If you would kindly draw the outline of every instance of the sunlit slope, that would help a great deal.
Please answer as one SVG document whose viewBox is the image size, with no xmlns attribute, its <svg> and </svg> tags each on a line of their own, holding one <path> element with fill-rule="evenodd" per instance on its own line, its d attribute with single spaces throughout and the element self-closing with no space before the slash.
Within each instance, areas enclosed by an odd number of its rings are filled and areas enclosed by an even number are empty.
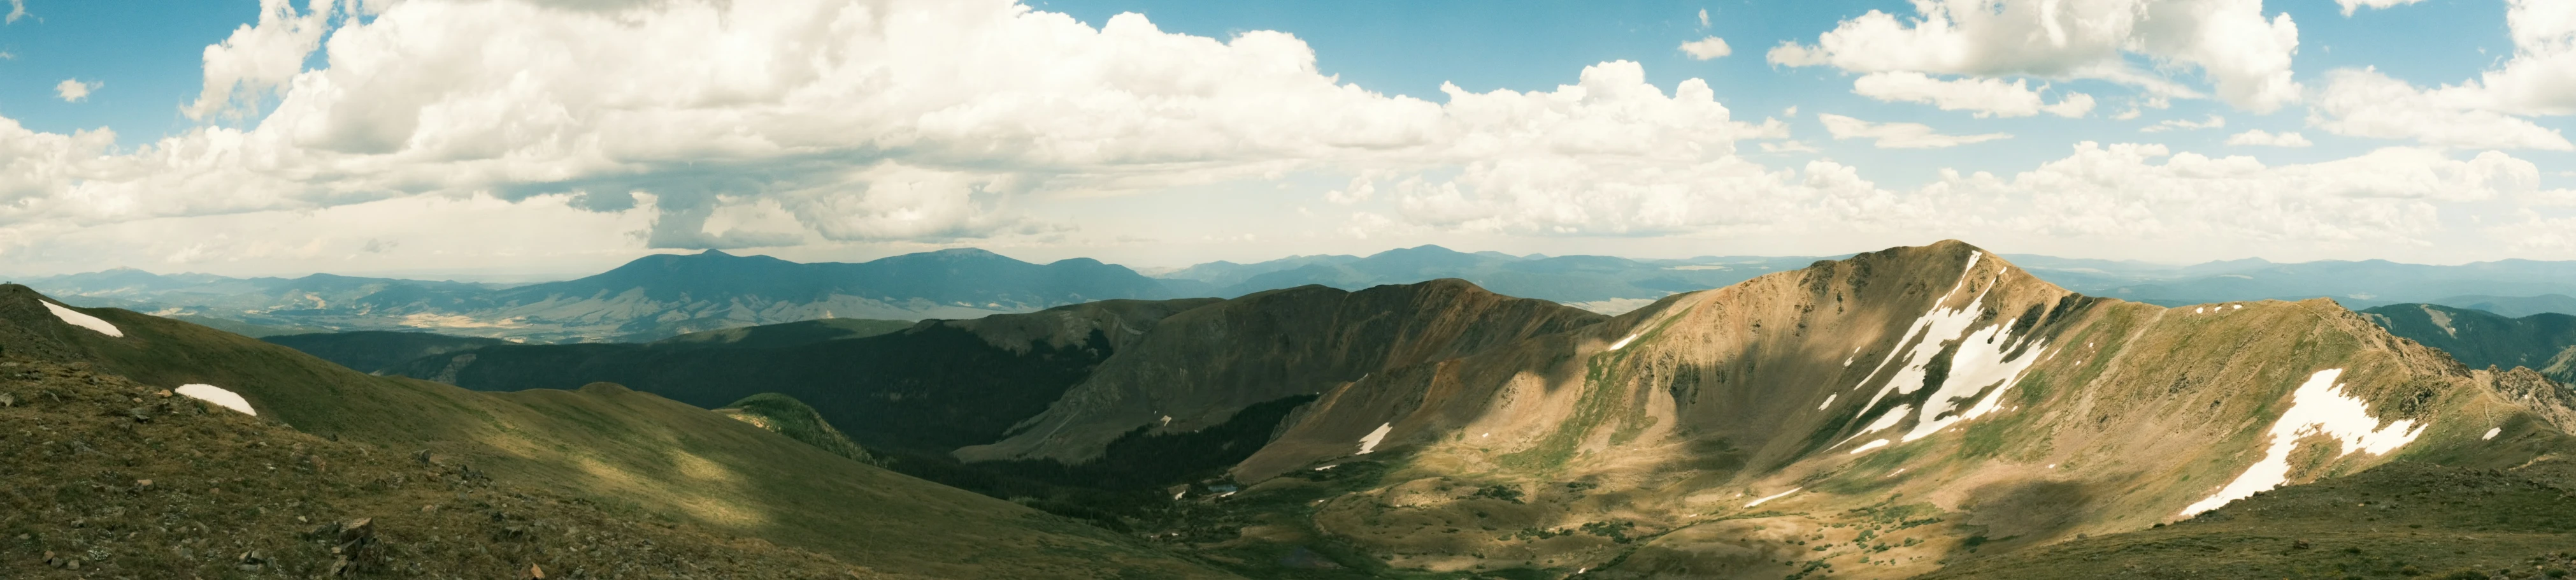
<svg viewBox="0 0 2576 580">
<path fill-rule="evenodd" d="M 1252 405 L 1321 393 L 1340 383 L 1396 368 L 1458 358 L 1539 336 L 1597 324 L 1607 317 L 1551 302 L 1499 295 L 1454 278 L 1414 284 L 1380 286 L 1353 292 L 1316 285 L 1263 292 L 1174 314 L 1137 337 L 1037 415 L 1015 426 L 1009 439 L 959 450 L 956 456 L 972 461 L 1031 459 L 1076 464 L 1098 459 L 1116 440 L 1141 429 L 1150 434 L 1185 433 L 1217 426 Z"/>
<path fill-rule="evenodd" d="M 1118 575 L 1216 576 L 1213 572 L 1098 531 L 1010 504 L 863 465 L 715 413 L 613 385 L 507 393 L 481 393 L 423 381 L 368 376 L 281 347 L 201 327 L 112 309 L 78 311 L 118 330 L 118 337 L 67 323 L 24 286 L 0 286 L 0 355 L 83 362 L 147 385 L 213 384 L 237 392 L 261 414 L 304 432 L 374 445 L 391 454 L 426 449 L 506 481 L 543 486 L 629 508 L 643 518 L 669 518 L 810 550 L 874 570 L 942 577 L 1097 577 Z"/>
<path fill-rule="evenodd" d="M 881 461 L 869 455 L 865 450 L 827 422 L 811 407 L 791 397 L 775 393 L 760 393 L 713 410 L 719 414 L 774 432 L 852 460 L 882 466 Z"/>
<path fill-rule="evenodd" d="M 2403 456 L 2460 466 L 2503 467 L 2556 451 L 2556 439 L 2521 435 L 2558 431 L 2530 399 L 2499 394 L 2494 376 L 2471 372 L 2440 353 L 2393 337 L 2330 301 L 2224 303 L 2170 308 L 2074 295 L 1964 243 L 1945 243 L 1857 255 L 1720 289 L 1676 296 L 1596 326 L 1522 341 L 1455 360 L 1374 374 L 1330 390 L 1233 474 L 1256 485 L 1230 501 L 1261 502 L 1268 491 L 1310 487 L 1317 470 L 1354 462 L 1380 465 L 1309 510 L 1311 524 L 1271 523 L 1345 541 L 1396 566 L 1455 571 L 1520 566 L 1621 577 L 1679 574 L 1730 577 L 1901 576 L 1929 572 L 1967 549 L 2002 552 L 2093 534 L 2144 529 L 2272 487 L 2358 472 Z"/>
</svg>

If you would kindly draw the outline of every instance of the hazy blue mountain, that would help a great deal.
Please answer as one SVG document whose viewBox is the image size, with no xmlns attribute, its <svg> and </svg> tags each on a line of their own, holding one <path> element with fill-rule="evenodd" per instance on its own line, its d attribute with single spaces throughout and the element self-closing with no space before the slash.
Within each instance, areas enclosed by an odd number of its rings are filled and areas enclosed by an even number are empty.
<svg viewBox="0 0 2576 580">
<path fill-rule="evenodd" d="M 2509 260 L 2445 266 L 2396 263 L 2382 260 L 2305 262 L 2293 264 L 2272 264 L 2255 259 L 2182 267 L 2169 276 L 2141 270 L 2111 275 L 2033 268 L 2034 273 L 2057 284 L 2084 293 L 2166 305 L 2262 299 L 2296 300 L 2326 296 L 2353 308 L 2411 302 L 2428 302 L 2461 295 L 2511 296 L 2576 293 L 2576 262 Z"/>
<path fill-rule="evenodd" d="M 855 263 L 797 263 L 766 256 L 736 256 L 713 250 L 697 254 L 647 256 L 600 274 L 571 280 L 518 286 L 320 275 L 293 278 L 230 278 L 200 275 L 161 276 L 137 270 L 115 270 L 32 280 L 28 284 L 85 306 L 115 306 L 170 315 L 206 316 L 272 327 L 306 327 L 333 330 L 427 330 L 444 334 L 550 342 L 649 341 L 687 333 L 756 325 L 838 318 L 902 320 L 971 318 L 1111 299 L 1162 299 L 1208 293 L 1143 276 L 1124 267 L 1081 258 L 1037 265 L 976 249 L 950 249 Z"/>
<path fill-rule="evenodd" d="M 1212 262 L 1164 274 L 1163 279 L 1203 282 L 1215 288 L 1214 296 L 1235 297 L 1262 291 L 1316 284 L 1351 291 L 1388 284 L 1410 284 L 1445 278 L 1464 279 L 1500 294 L 1549 300 L 1603 312 L 1624 312 L 1670 294 L 1720 287 L 1764 274 L 1803 267 L 1817 258 L 1797 257 L 1701 257 L 1682 260 L 1636 260 L 1604 256 L 1514 256 L 1497 252 L 1465 253 L 1434 245 L 1385 251 L 1365 257 L 1341 255 L 1299 256 L 1251 264 Z"/>
</svg>

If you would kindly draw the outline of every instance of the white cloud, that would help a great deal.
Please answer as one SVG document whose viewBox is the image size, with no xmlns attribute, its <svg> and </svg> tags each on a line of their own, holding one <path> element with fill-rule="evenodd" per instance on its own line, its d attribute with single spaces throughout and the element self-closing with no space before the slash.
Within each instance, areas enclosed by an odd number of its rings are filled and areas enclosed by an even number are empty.
<svg viewBox="0 0 2576 580">
<path fill-rule="evenodd" d="M 2166 120 L 2140 130 L 2143 132 L 2160 132 L 2174 130 L 2195 130 L 2223 128 L 2227 125 L 2224 116 L 2213 114 L 2201 121 L 2193 121 L 2177 119 Z"/>
<path fill-rule="evenodd" d="M 1831 65 L 1851 72 L 1914 72 L 1992 77 L 2013 75 L 2098 79 L 2127 84 L 2164 97 L 2196 97 L 2199 93 L 2161 74 L 2133 66 L 2126 55 L 2134 53 L 2171 65 L 2199 68 L 2220 98 L 2241 109 L 2267 113 L 2298 99 L 2300 90 L 2292 77 L 2291 62 L 2298 43 L 2297 29 L 2287 13 L 2264 19 L 2261 0 L 2105 0 L 2069 3 L 2058 0 L 1915 0 L 1916 19 L 1909 21 L 1875 10 L 1843 22 L 1810 45 L 1785 42 L 1768 53 L 1770 63 L 1792 66 Z"/>
<path fill-rule="evenodd" d="M 2231 136 L 2225 143 L 2229 145 L 2300 148 L 2312 146 L 2311 142 L 2298 132 L 2285 132 L 2276 134 L 2259 129 L 2248 131 Z"/>
<path fill-rule="evenodd" d="M 677 0 L 574 10 L 525 3 L 413 1 L 387 5 L 372 19 L 327 20 L 329 1 L 301 13 L 272 0 L 260 20 L 207 51 L 208 90 L 188 111 L 212 115 L 273 101 L 248 128 L 204 127 L 121 153 L 106 130 L 61 136 L 0 123 L 0 160 L 0 224 L 108 224 L 163 217 L 318 208 L 424 194 L 492 193 L 502 199 L 580 192 L 576 207 L 622 212 L 640 191 L 656 198 L 657 225 L 646 240 L 659 247 L 725 247 L 824 241 L 929 240 L 1049 234 L 1063 229 L 1017 213 L 1028 196 L 1113 194 L 1270 176 L 1302 168 L 1456 168 L 1494 183 L 1566 164 L 1642 171 L 1607 182 L 1649 184 L 1665 166 L 1733 162 L 1737 139 L 1786 136 L 1785 125 L 1739 123 L 1699 79 L 1658 89 L 1634 62 L 1602 63 L 1555 91 L 1472 93 L 1444 86 L 1446 104 L 1377 94 L 1317 72 L 1311 49 L 1287 33 L 1250 32 L 1225 40 L 1165 33 L 1137 14 L 1112 17 L 1101 28 L 1001 1 L 894 1 L 884 6 L 805 0 L 759 4 Z M 1615 193 L 1585 216 L 1529 220 L 1572 231 L 1636 229 Z M 709 231 L 709 224 L 756 206 L 803 228 Z M 326 68 L 298 71 L 304 48 L 327 34 Z"/>
<path fill-rule="evenodd" d="M 2335 0 L 2341 6 L 2343 15 L 2349 17 L 2355 14 L 2357 9 L 2365 7 L 2377 9 L 2384 9 L 2402 5 L 2419 3 L 2424 0 Z"/>
<path fill-rule="evenodd" d="M 1818 114 L 1818 119 L 1823 122 L 1834 139 L 1874 139 L 1876 148 L 1943 148 L 2010 138 L 2009 134 L 1998 133 L 1958 136 L 1938 134 L 1933 128 L 1923 124 L 1898 122 L 1874 123 L 1845 116 L 1830 114 Z"/>
<path fill-rule="evenodd" d="M 1699 79 L 1656 86 L 1635 62 L 1598 63 L 1551 90 L 1471 92 L 1445 85 L 1439 102 L 1375 93 L 1318 71 L 1308 45 L 1282 32 L 1248 32 L 1224 40 L 1166 33 L 1134 14 L 1098 26 L 996 0 L 894 0 L 863 6 L 833 0 L 584 2 L 413 0 L 398 3 L 263 5 L 262 21 L 207 51 L 208 89 L 190 111 L 245 114 L 245 125 L 200 127 L 136 148 L 119 148 L 111 130 L 42 133 L 0 117 L 0 254 L 74 265 L 125 240 L 157 240 L 130 250 L 189 264 L 252 257 L 279 265 L 339 256 L 428 255 L 450 241 L 378 232 L 387 216 L 418 217 L 429 230 L 543 229 L 526 223 L 571 223 L 592 255 L 645 245 L 680 247 L 933 243 L 961 239 L 1048 240 L 1072 227 L 1030 215 L 1031 205 L 1139 192 L 1218 191 L 1293 174 L 1352 180 L 1325 197 L 1352 213 L 1353 235 L 1466 232 L 1538 236 L 1784 235 L 1821 231 L 1903 232 L 1902 236 L 2090 232 L 2184 240 L 2339 240 L 2418 236 L 2438 226 L 2439 203 L 2536 197 L 2536 167 L 2498 152 L 2455 161 L 2438 149 L 2397 148 L 2330 164 L 2268 167 L 2246 157 L 2211 158 L 2139 145 L 2092 146 L 2014 177 L 1950 172 L 1929 186 L 1900 191 L 1879 187 L 1859 168 L 1821 159 L 1772 168 L 1738 154 L 1746 140 L 1768 153 L 1814 152 L 1777 121 L 1743 122 Z M 1818 115 L 1836 139 L 1872 139 L 1878 147 L 1950 147 L 2009 135 L 1942 135 L 1925 126 Z M 300 71 L 314 49 L 329 66 Z M 2072 93 L 2032 114 L 2074 105 Z"/>
<path fill-rule="evenodd" d="M 1760 150 L 1766 153 L 1817 153 L 1821 151 L 1813 146 L 1795 140 L 1759 143 Z"/>
<path fill-rule="evenodd" d="M 55 91 L 58 97 L 65 102 L 74 103 L 83 101 L 94 91 L 102 87 L 104 83 L 97 81 L 82 82 L 76 79 L 66 79 L 55 85 Z"/>
<path fill-rule="evenodd" d="M 2459 90 L 2423 91 L 2371 69 L 2340 69 L 2327 73 L 2328 84 L 2312 101 L 2308 124 L 2338 135 L 2388 139 L 2409 139 L 2432 145 L 2477 148 L 2509 148 L 2576 151 L 2576 146 L 2558 132 L 2527 120 L 2483 108 L 2473 97 Z"/>
<path fill-rule="evenodd" d="M 1853 93 L 1883 101 L 1933 104 L 1941 109 L 1974 111 L 1977 116 L 2027 117 L 2044 112 L 2070 118 L 2081 118 L 2094 107 L 2093 97 L 2082 93 L 2065 93 L 2057 104 L 2044 104 L 2041 92 L 2028 88 L 2026 81 L 2018 80 L 2009 83 L 1997 78 L 1937 79 L 1919 72 L 1873 72 L 1855 80 Z"/>
<path fill-rule="evenodd" d="M 2576 115 L 2576 4 L 2562 0 L 2508 0 L 2508 25 L 2516 50 L 2514 56 L 2498 68 L 2482 73 L 2477 81 L 2458 87 L 2446 88 L 2444 92 L 2464 93 L 2453 97 L 2477 102 L 2481 108 L 2525 115 Z"/>
<path fill-rule="evenodd" d="M 1698 18 L 1699 26 L 1704 29 L 1712 25 L 1709 14 L 1706 9 L 1700 9 L 1697 14 Z"/>
<path fill-rule="evenodd" d="M 307 9 L 299 14 L 287 0 L 260 0 L 258 21 L 237 28 L 219 44 L 207 47 L 203 54 L 204 87 L 198 99 L 181 109 L 191 120 L 218 115 L 238 116 L 253 113 L 260 100 L 271 95 L 300 72 L 305 61 L 319 46 L 334 5 L 332 0 L 307 0 Z M 507 44 L 489 48 L 507 51 Z"/>
<path fill-rule="evenodd" d="M 1679 46 L 1679 50 L 1685 53 L 1695 60 L 1710 60 L 1732 55 L 1731 47 L 1721 38 L 1714 36 L 1710 36 L 1702 39 L 1683 43 Z"/>
<path fill-rule="evenodd" d="M 29 16 L 24 4 L 24 0 L 9 0 L 11 9 L 4 17 L 0 17 L 0 24 L 13 24 L 22 18 Z"/>
<path fill-rule="evenodd" d="M 2387 148 L 2356 157 L 2305 165 L 2267 166 L 2249 156 L 2214 158 L 2192 153 L 2173 153 L 2161 145 L 2079 143 L 2074 155 L 2017 175 L 2008 182 L 1952 178 L 1934 186 L 1986 192 L 2028 204 L 2029 213 L 2016 219 L 2014 227 L 2061 237 L 2100 239 L 2222 239 L 2244 241 L 2298 240 L 2363 243 L 2379 246 L 2421 239 L 2441 229 L 2437 204 L 2471 202 L 2528 195 L 2537 189 L 2537 166 L 2495 151 L 2456 161 L 2435 149 Z"/>
<path fill-rule="evenodd" d="M 2507 248 L 2516 252 L 2576 252 L 2576 218 L 2565 217 L 2551 218 L 2542 216 L 2535 212 L 2527 210 L 2521 212 L 2522 221 L 2488 226 L 2485 231 L 2490 238 L 2504 243 Z"/>
</svg>

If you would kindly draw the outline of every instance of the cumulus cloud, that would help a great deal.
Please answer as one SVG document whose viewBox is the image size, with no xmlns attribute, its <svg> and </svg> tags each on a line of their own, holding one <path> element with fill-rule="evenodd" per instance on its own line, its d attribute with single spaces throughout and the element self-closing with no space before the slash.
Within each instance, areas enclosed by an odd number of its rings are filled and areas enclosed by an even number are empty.
<svg viewBox="0 0 2576 580">
<path fill-rule="evenodd" d="M 2424 0 L 2335 0 L 2341 7 L 2343 15 L 2348 17 L 2354 15 L 2357 9 L 2364 7 L 2378 9 L 2384 9 L 2402 5 L 2419 3 Z"/>
<path fill-rule="evenodd" d="M 760 4 L 679 0 L 572 8 L 519 1 L 366 3 L 373 18 L 332 20 L 329 0 L 294 7 L 275 0 L 262 4 L 261 20 L 206 51 L 206 91 L 187 111 L 202 116 L 265 110 L 250 127 L 203 127 L 126 152 L 114 151 L 112 133 L 48 134 L 0 124 L 0 148 L 28 151 L 0 162 L 1 225 L 37 221 L 97 224 L 163 217 L 326 207 L 413 195 L 490 193 L 504 199 L 570 192 L 584 208 L 624 210 L 638 193 L 658 199 L 652 246 L 735 247 L 807 241 L 936 240 L 1061 232 L 1016 210 L 1027 196 L 1132 192 L 1267 176 L 1307 167 L 1461 168 L 1493 187 L 1558 166 L 1642 167 L 1732 159 L 1736 140 L 1786 137 L 1784 125 L 1736 122 L 1704 81 L 1684 80 L 1667 95 L 1630 62 L 1602 63 L 1553 91 L 1472 93 L 1446 85 L 1446 104 L 1378 94 L 1317 72 L 1311 48 L 1287 33 L 1249 32 L 1224 40 L 1162 32 L 1140 14 L 1119 15 L 1099 27 L 1004 1 L 785 1 Z M 1634 229 L 1618 211 L 1597 210 L 1585 217 L 1536 220 L 1576 231 Z M 717 231 L 727 212 L 757 206 L 772 214 L 763 227 Z M 297 71 L 309 49 L 323 51 L 328 67 Z"/>
<path fill-rule="evenodd" d="M 24 4 L 24 0 L 9 0 L 10 10 L 4 17 L 0 17 L 0 23 L 13 24 L 17 21 L 25 17 L 29 16 Z"/>
<path fill-rule="evenodd" d="M 2386 148 L 2355 157 L 2304 165 L 2268 166 L 2249 156 L 2210 157 L 2192 153 L 2175 153 L 2158 144 L 2077 144 L 2074 154 L 2005 180 L 1952 176 L 1930 187 L 1981 192 L 2026 203 L 2030 213 L 2013 218 L 2012 227 L 2068 237 L 2334 241 L 2383 243 L 2421 240 L 2441 229 L 2438 205 L 2530 195 L 2539 185 L 2536 165 L 2493 151 L 2462 160 L 2428 148 Z"/>
<path fill-rule="evenodd" d="M 2311 142 L 2298 132 L 2286 132 L 2275 134 L 2267 131 L 2256 129 L 2233 135 L 2225 143 L 2229 145 L 2300 148 L 2312 146 Z"/>
<path fill-rule="evenodd" d="M 55 85 L 55 91 L 58 97 L 65 102 L 74 103 L 83 101 L 94 91 L 102 87 L 104 83 L 97 81 L 86 82 L 75 79 L 66 79 Z"/>
<path fill-rule="evenodd" d="M 1863 169 L 1819 158 L 1776 168 L 1747 160 L 1739 151 L 1815 152 L 1775 119 L 1741 119 L 1701 79 L 1652 83 L 1636 62 L 1606 62 L 1572 72 L 1570 84 L 1541 90 L 1472 92 L 1445 84 L 1436 101 L 1375 93 L 1317 70 L 1313 51 L 1295 36 L 1252 31 L 1221 39 L 1162 32 L 1142 15 L 1118 15 L 1095 26 L 1002 0 L 510 0 L 262 3 L 260 20 L 207 50 L 205 90 L 184 111 L 204 119 L 238 116 L 134 148 L 119 147 L 109 129 L 50 133 L 0 117 L 0 252 L 72 251 L 69 242 L 197 223 L 202 231 L 252 231 L 278 216 L 344 215 L 353 208 L 424 208 L 422 216 L 464 224 L 521 203 L 534 215 L 581 220 L 584 233 L 665 248 L 946 241 L 1067 236 L 1069 226 L 1029 213 L 1030 202 L 1282 180 L 1282 174 L 1321 175 L 1348 185 L 1325 194 L 1357 228 L 1343 233 L 1488 232 L 1540 236 L 1722 235 L 1853 229 L 1918 232 L 1927 222 L 1952 230 L 2329 240 L 2416 235 L 2438 225 L 2436 204 L 2536 194 L 2536 169 L 2496 152 L 2456 159 L 2442 149 L 2393 148 L 2337 164 L 2266 166 L 2250 158 L 2170 153 L 2159 146 L 2086 144 L 2068 158 L 2009 177 L 1945 173 L 1937 183 L 1899 192 L 1878 186 Z M 1926 81 L 1918 101 L 2001 116 L 2088 114 L 2092 99 L 2062 92 L 2056 104 L 2040 98 L 2049 87 L 1988 80 L 1991 75 L 2102 76 L 2152 86 L 2159 75 L 2096 64 L 2047 75 L 2040 67 L 1957 72 L 1906 68 Z M 1919 124 L 1818 115 L 1835 139 L 1869 139 L 1878 147 L 1946 147 L 2010 137 L 1942 134 Z M 356 229 L 310 251 L 374 255 L 438 249 L 444 242 Z M 243 252 L 299 256 L 306 246 L 236 237 L 229 245 L 153 247 L 194 261 Z M 2115 34 L 2114 56 L 2152 33 Z M 2065 30 L 2070 47 L 2096 33 Z"/>
<path fill-rule="evenodd" d="M 2096 103 L 2091 96 L 2082 93 L 2066 92 L 2056 104 L 2044 104 L 2040 91 L 2028 88 L 2027 81 L 2018 80 L 2008 83 L 1996 78 L 1938 79 L 1919 72 L 1902 71 L 1873 73 L 1857 78 L 1853 93 L 1883 101 L 1933 104 L 1943 110 L 1971 110 L 1978 116 L 2026 117 L 2045 112 L 2063 117 L 2080 118 L 2089 113 Z"/>
<path fill-rule="evenodd" d="M 2131 85 L 2164 97 L 2198 97 L 2200 93 L 2163 74 L 2130 64 L 2130 53 L 2173 66 L 2200 69 L 2219 98 L 2241 109 L 2267 113 L 2299 98 L 2300 87 L 2292 78 L 2291 62 L 2298 44 L 2297 28 L 2286 13 L 2265 19 L 2260 0 L 2108 0 L 2070 3 L 2057 0 L 1915 0 L 1912 20 L 1875 10 L 1843 22 L 1809 46 L 1787 41 L 1768 52 L 1768 61 L 1785 66 L 1831 66 L 1859 73 L 1906 72 L 1993 77 L 2012 75 L 2098 79 Z"/>
<path fill-rule="evenodd" d="M 1940 134 L 1927 125 L 1901 122 L 1875 123 L 1840 115 L 1818 114 L 1818 118 L 1835 139 L 1873 139 L 1875 147 L 1904 149 L 1911 148 L 1943 148 L 2011 138 L 2009 134 L 1997 133 L 1957 136 Z"/>
<path fill-rule="evenodd" d="M 2222 128 L 2226 127 L 2226 120 L 2223 116 L 2212 114 L 2204 120 L 2196 121 L 2173 119 L 2162 121 L 2154 125 L 2141 129 L 2142 132 L 2159 132 L 2175 130 L 2196 130 Z"/>
<path fill-rule="evenodd" d="M 1683 43 L 1679 46 L 1680 50 L 1695 60 L 1705 61 L 1732 55 L 1732 49 L 1721 37 L 1710 36 L 1702 39 Z"/>
<path fill-rule="evenodd" d="M 2334 134 L 2357 137 L 2414 140 L 2425 144 L 2477 148 L 2576 150 L 2576 146 L 2558 131 L 2512 115 L 2485 109 L 2474 95 L 2457 89 L 2425 91 L 2370 69 L 2341 69 L 2327 73 L 2328 84 L 2313 101 L 2307 123 Z"/>
<path fill-rule="evenodd" d="M 2477 81 L 2444 91 L 2458 94 L 2454 98 L 2475 101 L 2483 108 L 2525 115 L 2576 115 L 2576 4 L 2559 0 L 2508 0 L 2508 28 L 2516 49 L 2514 56 L 2495 69 L 2482 73 Z"/>
<path fill-rule="evenodd" d="M 257 21 L 237 27 L 222 43 L 206 47 L 202 55 L 204 84 L 200 97 L 181 109 L 192 120 L 218 115 L 242 115 L 302 71 L 304 60 L 318 48 L 334 6 L 333 0 L 307 0 L 307 9 L 300 13 L 286 0 L 261 0 Z"/>
</svg>

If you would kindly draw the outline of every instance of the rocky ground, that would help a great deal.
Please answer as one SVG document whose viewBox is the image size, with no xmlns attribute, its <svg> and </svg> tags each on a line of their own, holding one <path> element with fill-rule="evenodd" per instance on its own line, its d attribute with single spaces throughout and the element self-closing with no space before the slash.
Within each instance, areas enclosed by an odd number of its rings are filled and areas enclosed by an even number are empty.
<svg viewBox="0 0 2576 580">
<path fill-rule="evenodd" d="M 726 537 L 624 508 L 494 478 L 470 465 L 419 450 L 383 448 L 310 436 L 276 423 L 91 370 L 86 365 L 0 359 L 0 568 L 8 578 L 894 578 L 825 557 L 752 539 Z"/>
</svg>

